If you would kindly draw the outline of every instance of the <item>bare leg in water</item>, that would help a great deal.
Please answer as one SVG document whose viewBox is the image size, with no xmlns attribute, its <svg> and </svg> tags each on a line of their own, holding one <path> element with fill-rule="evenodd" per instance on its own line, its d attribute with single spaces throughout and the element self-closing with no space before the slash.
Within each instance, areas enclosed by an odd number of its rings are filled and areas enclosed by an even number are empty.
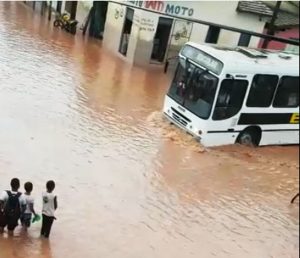
<svg viewBox="0 0 300 258">
<path fill-rule="evenodd" d="M 299 193 L 298 193 L 292 198 L 291 203 L 295 203 L 293 202 L 295 201 L 298 196 L 299 198 Z"/>
</svg>

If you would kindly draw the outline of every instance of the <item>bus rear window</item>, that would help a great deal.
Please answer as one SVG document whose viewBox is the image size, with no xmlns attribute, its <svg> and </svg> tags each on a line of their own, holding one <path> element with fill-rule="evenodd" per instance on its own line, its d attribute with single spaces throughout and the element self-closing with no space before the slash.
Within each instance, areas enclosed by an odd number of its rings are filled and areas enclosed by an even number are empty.
<svg viewBox="0 0 300 258">
<path fill-rule="evenodd" d="M 187 45 L 182 49 L 181 54 L 187 58 L 191 59 L 191 60 L 212 72 L 218 75 L 220 75 L 222 71 L 223 67 L 223 63 L 217 59 L 202 51 L 198 49 L 188 45 Z"/>
</svg>

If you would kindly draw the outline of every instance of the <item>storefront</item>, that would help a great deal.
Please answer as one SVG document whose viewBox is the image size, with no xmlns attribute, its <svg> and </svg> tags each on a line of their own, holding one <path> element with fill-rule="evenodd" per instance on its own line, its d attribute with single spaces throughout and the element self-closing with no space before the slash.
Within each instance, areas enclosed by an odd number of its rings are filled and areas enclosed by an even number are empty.
<svg viewBox="0 0 300 258">
<path fill-rule="evenodd" d="M 242 42 L 245 46 L 245 41 L 240 41 L 246 36 L 239 33 L 221 29 L 217 26 L 210 26 L 207 22 L 214 24 L 220 24 L 230 26 L 237 26 L 241 29 L 262 32 L 265 24 L 266 23 L 257 16 L 249 14 L 240 14 L 236 12 L 237 2 L 211 2 L 157 1 L 111 1 L 108 6 L 107 17 L 104 34 L 104 46 L 108 48 L 119 55 L 130 63 L 140 65 L 159 64 L 164 62 L 169 57 L 176 56 L 182 45 L 189 41 L 201 43 L 213 43 L 230 46 L 235 46 Z M 252 37 L 247 41 L 247 45 L 252 46 L 257 46 L 259 38 Z M 192 22 L 190 19 L 204 21 L 206 24 Z"/>
</svg>

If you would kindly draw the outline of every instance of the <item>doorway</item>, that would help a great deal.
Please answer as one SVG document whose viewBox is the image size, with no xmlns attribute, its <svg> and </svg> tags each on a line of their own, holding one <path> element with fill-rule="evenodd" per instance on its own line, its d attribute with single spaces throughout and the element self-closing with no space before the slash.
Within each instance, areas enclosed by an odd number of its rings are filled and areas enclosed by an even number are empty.
<svg viewBox="0 0 300 258">
<path fill-rule="evenodd" d="M 66 1 L 65 8 L 65 9 L 69 14 L 70 12 L 70 18 L 71 20 L 75 20 L 76 19 L 76 15 L 78 2 L 76 1 Z"/>
<path fill-rule="evenodd" d="M 90 11 L 88 19 L 90 16 L 89 36 L 94 37 L 99 39 L 103 39 L 103 35 L 105 26 L 107 12 L 108 6 L 108 1 L 93 1 L 93 6 Z"/>
<path fill-rule="evenodd" d="M 170 35 L 172 27 L 173 21 L 173 19 L 161 17 L 159 19 L 157 28 L 154 39 L 152 52 L 151 56 L 151 60 L 161 62 L 163 62 L 165 57 L 166 52 L 168 45 Z"/>
<path fill-rule="evenodd" d="M 61 13 L 62 5 L 62 1 L 57 1 L 56 12 Z"/>
<path fill-rule="evenodd" d="M 125 56 L 127 55 L 127 52 L 129 41 L 130 36 L 133 22 L 134 10 L 130 8 L 127 8 L 126 10 L 126 14 L 124 22 L 123 30 L 122 31 L 120 43 L 119 50 L 120 53 Z"/>
</svg>

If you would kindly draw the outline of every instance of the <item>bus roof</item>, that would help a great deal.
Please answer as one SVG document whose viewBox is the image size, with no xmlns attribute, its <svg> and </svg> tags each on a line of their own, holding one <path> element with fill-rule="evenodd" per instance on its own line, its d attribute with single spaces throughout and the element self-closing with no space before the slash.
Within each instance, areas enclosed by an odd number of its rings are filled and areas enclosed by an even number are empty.
<svg viewBox="0 0 300 258">
<path fill-rule="evenodd" d="M 282 51 L 278 51 L 261 49 L 255 49 L 240 47 L 231 48 L 227 47 L 223 47 L 215 45 L 203 45 L 191 42 L 186 43 L 186 44 L 203 51 L 221 61 L 224 65 L 223 71 L 226 73 L 232 73 L 236 74 L 240 73 L 249 74 L 249 72 L 253 74 L 257 73 L 262 74 L 271 74 L 286 75 L 299 76 L 299 55 Z"/>
</svg>

